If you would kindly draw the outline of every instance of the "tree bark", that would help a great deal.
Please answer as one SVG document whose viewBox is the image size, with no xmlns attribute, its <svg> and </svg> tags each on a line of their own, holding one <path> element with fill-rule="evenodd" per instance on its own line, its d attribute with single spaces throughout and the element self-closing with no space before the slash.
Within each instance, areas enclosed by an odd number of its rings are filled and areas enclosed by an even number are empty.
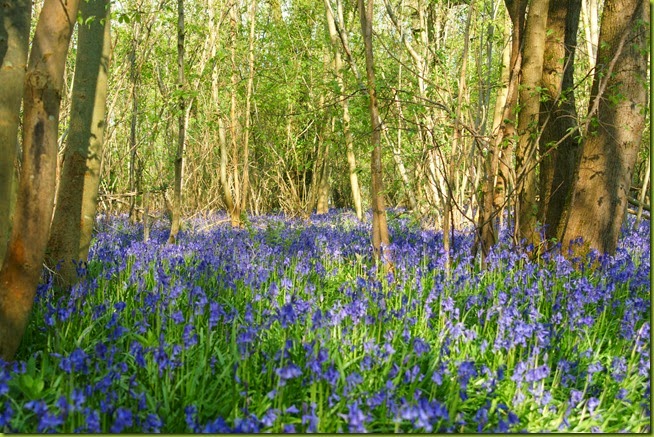
<svg viewBox="0 0 654 437">
<path fill-rule="evenodd" d="M 482 252 L 482 265 L 485 265 L 485 260 L 491 248 L 497 241 L 497 232 L 495 224 L 495 218 L 502 213 L 509 191 L 510 170 L 509 165 L 512 149 L 510 141 L 515 131 L 515 109 L 517 104 L 519 75 L 522 59 L 520 49 L 524 26 L 525 11 L 527 4 L 527 0 L 506 0 L 505 2 L 511 25 L 511 44 L 503 53 L 503 62 L 502 83 L 507 84 L 498 90 L 498 94 L 494 119 L 494 126 L 490 148 L 491 156 L 487 158 L 487 165 L 484 180 L 482 207 L 482 212 L 479 216 L 479 236 Z"/>
<path fill-rule="evenodd" d="M 571 207 L 571 211 L 563 241 L 564 249 L 579 237 L 583 237 L 584 245 L 573 247 L 573 253 L 583 253 L 587 247 L 597 250 L 601 253 L 614 253 L 626 211 L 632 176 L 645 125 L 645 108 L 647 97 L 645 82 L 647 78 L 647 50 L 650 15 L 648 2 L 641 0 L 606 0 L 602 16 L 596 70 L 591 95 L 589 114 L 591 120 L 582 147 L 581 159 Z"/>
<path fill-rule="evenodd" d="M 5 360 L 13 360 L 25 330 L 42 270 L 53 208 L 57 154 L 58 127 L 63 75 L 68 47 L 76 19 L 79 4 L 78 0 L 70 0 L 64 4 L 55 0 L 45 0 L 36 28 L 24 87 L 23 144 L 22 166 L 12 230 L 6 255 L 0 273 L 0 357 Z"/>
<path fill-rule="evenodd" d="M 325 5 L 328 29 L 334 58 L 334 70 L 340 94 L 341 106 L 343 113 L 342 117 L 343 129 L 346 145 L 346 153 L 347 157 L 350 183 L 352 194 L 353 205 L 358 219 L 361 220 L 363 216 L 362 203 L 360 190 L 356 168 L 356 159 L 354 151 L 354 143 L 350 127 L 351 118 L 349 112 L 349 104 L 347 98 L 345 98 L 345 85 L 342 71 L 343 65 L 341 54 L 338 48 L 339 35 L 335 23 L 335 18 L 329 0 L 324 0 Z M 342 16 L 342 7 L 338 12 Z M 342 23 L 342 17 L 338 18 Z"/>
<path fill-rule="evenodd" d="M 178 0 L 177 44 L 178 88 L 179 93 L 178 100 L 178 132 L 176 153 L 174 165 L 174 184 L 171 229 L 168 242 L 174 244 L 176 241 L 180 226 L 182 195 L 182 174 L 184 155 L 184 151 L 186 128 L 186 105 L 184 96 L 185 86 L 184 63 L 184 53 L 185 49 L 184 44 L 184 0 Z"/>
<path fill-rule="evenodd" d="M 566 220 L 572 195 L 574 180 L 574 172 L 579 159 L 580 145 L 574 90 L 574 65 L 581 0 L 550 0 L 547 29 L 548 29 L 544 55 L 542 84 L 544 93 L 540 106 L 540 116 L 539 123 L 542 130 L 539 147 L 541 158 L 539 172 L 540 200 L 539 213 L 539 221 L 545 225 L 545 238 L 560 241 Z"/>
<path fill-rule="evenodd" d="M 372 150 L 371 155 L 371 194 L 373 215 L 372 224 L 372 235 L 373 251 L 377 259 L 383 261 L 385 267 L 389 268 L 393 265 L 389 253 L 385 250 L 390 244 L 383 189 L 381 150 L 380 140 L 381 136 L 381 127 L 376 92 L 374 64 L 372 41 L 372 22 L 373 0 L 367 0 L 366 5 L 363 0 L 358 0 L 361 26 L 365 49 L 367 84 L 369 99 L 369 108 L 372 128 L 371 141 Z"/>
<path fill-rule="evenodd" d="M 79 25 L 78 38 L 69 130 L 66 149 L 62 165 L 55 211 L 51 227 L 46 259 L 49 266 L 54 269 L 60 262 L 58 286 L 68 287 L 77 281 L 76 263 L 87 259 L 97 204 L 99 182 L 100 160 L 104 135 L 107 88 L 107 79 L 111 46 L 110 33 L 109 4 L 108 0 L 91 0 L 81 3 L 80 10 L 85 23 L 90 16 L 94 18 L 87 24 Z"/>
<path fill-rule="evenodd" d="M 528 8 L 522 59 L 521 76 L 519 94 L 520 110 L 518 116 L 517 132 L 519 136 L 518 146 L 516 150 L 516 174 L 518 185 L 518 209 L 516 217 L 517 221 L 516 231 L 518 239 L 526 239 L 527 243 L 538 244 L 538 233 L 536 232 L 537 214 L 536 192 L 537 192 L 536 175 L 538 120 L 540 108 L 541 84 L 545 39 L 549 0 L 532 0 Z"/>
<path fill-rule="evenodd" d="M 17 145 L 20 110 L 25 72 L 27 61 L 31 11 L 31 0 L 12 0 L 3 2 L 0 8 L 0 97 L 0 146 L 2 151 L 0 158 L 0 265 L 2 265 L 11 229 L 11 220 L 15 195 L 15 163 L 18 149 Z"/>
</svg>

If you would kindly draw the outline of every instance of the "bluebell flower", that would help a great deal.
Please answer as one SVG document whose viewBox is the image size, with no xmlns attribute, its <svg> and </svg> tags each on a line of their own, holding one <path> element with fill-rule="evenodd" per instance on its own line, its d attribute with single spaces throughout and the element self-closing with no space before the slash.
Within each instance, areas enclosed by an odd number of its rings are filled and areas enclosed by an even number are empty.
<svg viewBox="0 0 654 437">
<path fill-rule="evenodd" d="M 599 399 L 595 398 L 596 397 L 592 397 L 588 399 L 587 404 L 588 409 L 591 414 L 592 414 L 600 403 Z"/>
<path fill-rule="evenodd" d="M 413 349 L 415 353 L 418 357 L 426 353 L 429 353 L 430 349 L 430 345 L 420 338 L 415 338 L 413 342 Z"/>
<path fill-rule="evenodd" d="M 583 398 L 583 393 L 580 391 L 574 389 L 570 391 L 570 405 L 574 407 L 578 405 L 581 401 Z"/>
<path fill-rule="evenodd" d="M 465 390 L 470 379 L 477 376 L 477 371 L 474 362 L 468 361 L 464 361 L 459 364 L 458 371 L 458 379 L 462 389 Z"/>
<path fill-rule="evenodd" d="M 207 423 L 204 427 L 202 431 L 204 433 L 213 433 L 211 434 L 220 433 L 231 433 L 232 431 L 225 421 L 222 417 L 219 417 L 213 421 Z"/>
<path fill-rule="evenodd" d="M 160 433 L 163 426 L 163 423 L 157 414 L 148 413 L 142 427 L 142 431 L 148 433 Z"/>
<path fill-rule="evenodd" d="M 367 421 L 367 417 L 361 410 L 359 407 L 359 401 L 355 401 L 348 406 L 348 415 L 338 414 L 345 419 L 348 425 L 349 432 L 354 433 L 359 433 L 366 432 L 365 426 L 364 426 Z"/>
<path fill-rule="evenodd" d="M 283 385 L 285 381 L 298 377 L 302 375 L 302 370 L 295 364 L 292 363 L 287 366 L 275 370 L 275 373 L 279 376 L 280 380 L 280 384 Z"/>
<path fill-rule="evenodd" d="M 278 410 L 273 408 L 269 408 L 264 414 L 261 419 L 261 423 L 266 427 L 271 427 L 274 423 L 278 416 Z"/>
<path fill-rule="evenodd" d="M 6 401 L 0 411 L 0 428 L 1 430 L 4 426 L 8 426 L 10 422 L 13 417 L 14 412 L 12 407 L 11 406 L 10 402 Z"/>
<path fill-rule="evenodd" d="M 39 419 L 39 422 L 37 428 L 37 433 L 43 433 L 47 431 L 55 432 L 59 426 L 63 424 L 63 420 L 60 416 L 53 414 L 49 412 L 45 412 Z"/>
<path fill-rule="evenodd" d="M 294 425 L 292 424 L 284 424 L 283 427 L 283 432 L 286 433 L 296 433 L 296 430 Z"/>
<path fill-rule="evenodd" d="M 131 410 L 123 407 L 119 407 L 115 412 L 114 417 L 114 422 L 110 428 L 110 432 L 114 433 L 118 433 L 122 432 L 126 428 L 132 427 L 133 422 L 133 418 Z"/>
<path fill-rule="evenodd" d="M 196 416 L 197 414 L 197 409 L 194 405 L 190 405 L 184 409 L 185 415 L 185 421 L 188 428 L 191 432 L 196 433 L 200 432 L 200 428 L 197 422 Z"/>
</svg>

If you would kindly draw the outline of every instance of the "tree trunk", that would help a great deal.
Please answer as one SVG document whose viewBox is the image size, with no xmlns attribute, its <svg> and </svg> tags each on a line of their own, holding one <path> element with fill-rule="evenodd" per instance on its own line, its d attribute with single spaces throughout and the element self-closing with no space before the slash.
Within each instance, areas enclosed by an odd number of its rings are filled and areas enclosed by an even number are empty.
<svg viewBox="0 0 654 437">
<path fill-rule="evenodd" d="M 372 40 L 372 22 L 373 0 L 368 0 L 366 5 L 363 0 L 358 0 L 362 33 L 365 49 L 367 84 L 369 99 L 369 108 L 372 128 L 371 139 L 372 150 L 371 155 L 371 194 L 373 215 L 372 224 L 372 237 L 373 249 L 376 259 L 382 260 L 386 268 L 390 268 L 392 264 L 389 253 L 385 251 L 390 242 L 386 216 L 384 195 L 383 190 L 381 148 L 380 142 L 381 128 L 376 93 L 375 77 Z"/>
<path fill-rule="evenodd" d="M 239 171 L 238 172 L 239 162 L 238 137 L 237 102 L 237 93 L 239 80 L 237 72 L 238 68 L 236 60 L 238 25 L 239 18 L 236 3 L 232 2 L 229 13 L 230 21 L 230 52 L 232 71 L 231 79 L 230 104 L 230 127 L 229 125 L 232 154 L 232 163 L 231 174 L 228 178 L 231 182 L 233 189 L 233 208 L 229 211 L 232 227 L 241 227 L 241 199 Z"/>
<path fill-rule="evenodd" d="M 11 229 L 11 214 L 14 206 L 15 178 L 15 163 L 17 155 L 17 145 L 20 110 L 27 57 L 31 14 L 31 0 L 13 0 L 4 3 L 0 9 L 0 96 L 0 146 L 2 151 L 0 157 L 0 266 L 2 265 Z"/>
<path fill-rule="evenodd" d="M 251 132 L 251 103 L 253 92 L 253 84 L 255 72 L 254 63 L 254 53 L 255 31 L 257 4 L 257 0 L 251 0 L 251 5 L 249 15 L 250 26 L 248 44 L 248 77 L 246 93 L 245 118 L 245 128 L 243 142 L 243 166 L 241 196 L 241 204 L 240 209 L 243 213 L 246 211 L 248 195 L 250 190 L 249 183 L 249 141 Z"/>
<path fill-rule="evenodd" d="M 518 204 L 516 233 L 519 240 L 526 239 L 527 243 L 538 244 L 538 235 L 536 231 L 537 215 L 536 191 L 537 187 L 536 171 L 538 134 L 538 120 L 540 108 L 540 93 L 548 9 L 549 0 L 532 0 L 529 5 L 522 56 L 521 76 L 519 94 L 520 110 L 518 116 L 517 132 L 519 136 L 518 146 L 516 152 L 516 170 L 518 189 Z"/>
<path fill-rule="evenodd" d="M 168 242 L 174 245 L 180 228 L 180 223 L 182 196 L 182 175 L 186 126 L 186 113 L 184 93 L 185 86 L 184 63 L 184 0 L 178 0 L 177 46 L 178 84 L 177 84 L 179 93 L 178 102 L 178 133 L 176 153 L 174 164 L 174 191 L 172 211 L 171 229 Z"/>
<path fill-rule="evenodd" d="M 137 24 L 134 29 L 134 34 L 132 38 L 132 45 L 130 55 L 130 90 L 131 112 L 130 125 L 129 148 L 129 163 L 128 186 L 131 194 L 129 202 L 129 218 L 132 223 L 136 223 L 136 217 L 137 213 L 136 209 L 137 187 L 136 175 L 137 159 L 137 128 L 138 106 L 137 84 L 139 73 L 137 66 L 136 53 L 139 29 Z"/>
<path fill-rule="evenodd" d="M 497 216 L 502 220 L 502 210 L 506 205 L 506 201 L 509 191 L 509 185 L 510 171 L 509 166 L 512 149 L 510 140 L 515 131 L 515 110 L 517 103 L 519 73 L 521 65 L 520 43 L 524 28 L 524 19 L 527 0 L 512 1 L 506 0 L 506 6 L 511 25 L 511 44 L 503 53 L 503 70 L 501 76 L 502 86 L 498 91 L 494 120 L 494 127 L 491 142 L 491 156 L 487 158 L 487 164 L 483 191 L 482 212 L 479 217 L 479 223 L 478 227 L 482 252 L 482 265 L 485 265 L 485 261 L 490 249 L 497 241 L 497 232 L 494 221 Z"/>
<path fill-rule="evenodd" d="M 0 357 L 5 360 L 12 360 L 17 350 L 25 330 L 42 270 L 53 207 L 56 169 L 59 113 L 66 56 L 79 5 L 78 0 L 70 0 L 64 4 L 55 0 L 45 0 L 36 28 L 24 87 L 23 158 L 12 231 L 7 251 L 0 273 Z"/>
<path fill-rule="evenodd" d="M 591 95 L 589 114 L 591 120 L 582 147 L 581 159 L 567 227 L 564 234 L 563 247 L 568 248 L 570 243 L 583 236 L 584 246 L 573 248 L 573 253 L 582 253 L 587 246 L 603 253 L 614 253 L 626 211 L 632 176 L 645 125 L 647 65 L 647 50 L 650 14 L 648 2 L 641 0 L 606 0 L 602 17 L 596 69 Z"/>
<path fill-rule="evenodd" d="M 54 217 L 51 227 L 46 259 L 49 266 L 54 269 L 60 262 L 58 286 L 68 287 L 77 281 L 77 272 L 75 264 L 80 261 L 86 261 L 96 209 L 99 180 L 100 160 L 105 123 L 105 111 L 107 91 L 107 78 L 111 46 L 110 33 L 109 4 L 108 0 L 91 0 L 80 4 L 82 18 L 95 17 L 89 24 L 79 25 L 78 38 L 69 131 L 61 172 Z"/>
<path fill-rule="evenodd" d="M 350 127 L 351 118 L 349 112 L 349 105 L 348 101 L 345 97 L 346 90 L 342 71 L 343 65 L 340 51 L 338 48 L 339 35 L 335 23 L 335 18 L 329 0 L 324 0 L 326 12 L 328 29 L 334 57 L 334 70 L 339 88 L 340 98 L 343 115 L 342 117 L 343 129 L 346 145 L 346 151 L 353 204 L 357 217 L 360 221 L 363 217 L 362 202 L 356 167 L 356 159 L 354 151 L 354 143 Z M 342 7 L 339 1 L 338 6 L 339 19 L 342 23 Z M 347 40 L 343 40 L 345 45 Z"/>
<path fill-rule="evenodd" d="M 548 15 L 548 34 L 545 47 L 542 80 L 544 95 L 540 105 L 540 125 L 542 130 L 539 147 L 541 158 L 539 171 L 540 199 L 539 221 L 544 224 L 546 238 L 560 241 L 571 201 L 574 179 L 574 173 L 579 157 L 580 145 L 574 91 L 574 65 L 581 0 L 550 0 Z"/>
</svg>

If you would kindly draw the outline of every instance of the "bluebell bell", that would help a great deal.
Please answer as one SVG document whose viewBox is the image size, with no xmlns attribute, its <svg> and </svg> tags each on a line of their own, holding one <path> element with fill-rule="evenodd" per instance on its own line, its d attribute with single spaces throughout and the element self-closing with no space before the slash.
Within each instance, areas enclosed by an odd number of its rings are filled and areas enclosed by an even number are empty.
<svg viewBox="0 0 654 437">
<path fill-rule="evenodd" d="M 204 433 L 209 433 L 213 434 L 220 433 L 231 433 L 232 431 L 225 421 L 222 417 L 219 417 L 213 421 L 208 422 L 203 428 L 202 431 Z"/>
<path fill-rule="evenodd" d="M 2 408 L 0 408 L 0 429 L 5 426 L 8 426 L 14 414 L 13 408 L 11 406 L 10 402 L 6 401 L 8 402 L 4 402 L 4 404 Z"/>
<path fill-rule="evenodd" d="M 62 418 L 57 415 L 53 414 L 49 412 L 45 412 L 41 417 L 40 415 L 39 422 L 37 428 L 37 433 L 43 433 L 46 431 L 54 432 L 57 431 L 57 427 L 63 424 Z"/>
<path fill-rule="evenodd" d="M 157 414 L 148 413 L 142 427 L 142 431 L 148 433 L 157 433 L 161 432 L 161 428 L 163 427 L 163 423 Z"/>
</svg>

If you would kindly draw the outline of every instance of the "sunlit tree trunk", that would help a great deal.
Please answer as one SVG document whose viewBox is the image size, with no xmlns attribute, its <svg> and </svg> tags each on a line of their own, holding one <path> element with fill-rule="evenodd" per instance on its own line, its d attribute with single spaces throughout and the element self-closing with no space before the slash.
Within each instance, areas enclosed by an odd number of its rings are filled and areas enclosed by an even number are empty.
<svg viewBox="0 0 654 437">
<path fill-rule="evenodd" d="M 0 270 L 0 358 L 7 360 L 13 359 L 26 328 L 43 265 L 53 208 L 57 156 L 58 124 L 64 70 L 67 52 L 79 5 L 78 0 L 69 0 L 64 4 L 56 0 L 45 0 L 36 28 L 25 81 L 23 123 L 23 152 L 21 172 L 12 230 L 3 264 Z"/>
<path fill-rule="evenodd" d="M 582 147 L 581 159 L 567 227 L 564 235 L 563 244 L 565 250 L 572 241 L 582 236 L 586 246 L 597 250 L 601 253 L 613 253 L 616 248 L 620 230 L 626 211 L 633 172 L 645 125 L 645 106 L 647 102 L 646 82 L 647 78 L 647 53 L 650 16 L 649 3 L 643 0 L 607 0 L 602 14 L 597 61 L 590 102 L 589 116 L 591 120 Z"/>
<path fill-rule="evenodd" d="M 538 244 L 538 235 L 536 231 L 537 215 L 537 203 L 536 199 L 537 189 L 536 167 L 538 138 L 538 120 L 540 108 L 542 70 L 549 0 L 532 0 L 529 5 L 525 31 L 519 92 L 519 98 L 520 110 L 518 114 L 518 121 L 517 132 L 519 136 L 518 146 L 516 150 L 516 168 L 518 195 L 518 210 L 516 216 L 516 232 L 518 239 L 526 239 L 527 243 Z"/>
<path fill-rule="evenodd" d="M 257 4 L 257 0 L 251 0 L 249 15 L 249 22 L 250 26 L 248 44 L 248 77 L 246 93 L 245 112 L 245 128 L 243 142 L 243 166 L 241 196 L 241 203 L 240 210 L 244 212 L 246 211 L 248 195 L 250 190 L 249 183 L 249 142 L 251 134 L 251 104 L 253 93 L 253 84 L 255 72 L 254 61 L 254 53 L 255 31 Z"/>
<path fill-rule="evenodd" d="M 342 118 L 343 131 L 345 139 L 350 183 L 352 195 L 353 205 L 358 219 L 361 220 L 363 216 L 362 203 L 356 165 L 356 159 L 354 149 L 354 143 L 350 127 L 351 120 L 348 101 L 345 97 L 346 90 L 342 71 L 343 65 L 341 54 L 338 47 L 339 35 L 335 23 L 335 18 L 334 13 L 328 0 L 324 0 L 329 34 L 334 58 L 334 71 L 339 89 L 341 105 L 343 113 Z M 338 1 L 337 8 L 340 23 L 342 23 L 342 5 Z"/>
<path fill-rule="evenodd" d="M 550 0 L 543 68 L 543 94 L 540 106 L 540 118 L 539 123 L 542 130 L 539 147 L 541 158 L 539 173 L 540 198 L 539 211 L 540 222 L 544 224 L 546 237 L 560 242 L 572 195 L 575 169 L 578 161 L 580 148 L 574 89 L 574 65 L 581 0 Z"/>
<path fill-rule="evenodd" d="M 50 238 L 47 251 L 47 262 L 53 268 L 59 264 L 60 268 L 58 272 L 59 286 L 68 287 L 78 280 L 75 263 L 86 260 L 90 243 L 96 208 L 99 183 L 100 160 L 104 135 L 107 88 L 107 78 L 111 46 L 110 35 L 109 2 L 105 0 L 90 0 L 80 4 L 81 15 L 85 20 L 89 17 L 95 17 L 87 23 L 79 25 L 78 38 L 69 131 L 57 195 L 56 207 L 50 231 Z"/>
<path fill-rule="evenodd" d="M 11 213 L 14 207 L 15 177 L 15 163 L 17 155 L 17 145 L 20 111 L 23 92 L 23 84 L 27 62 L 28 45 L 31 14 L 31 0 L 15 0 L 3 3 L 0 10 L 0 152 L 0 266 L 3 261 L 7 243 L 11 229 Z"/>
<path fill-rule="evenodd" d="M 184 0 L 178 0 L 177 45 L 177 60 L 178 74 L 177 85 L 179 93 L 178 100 L 178 130 L 177 145 L 174 164 L 174 184 L 171 227 L 168 243 L 175 243 L 180 227 L 180 223 L 182 203 L 182 174 L 184 155 L 184 150 L 186 131 L 186 111 L 184 93 L 185 84 L 184 63 L 184 53 L 185 49 L 184 44 L 184 21 L 185 17 L 184 10 Z"/>
<path fill-rule="evenodd" d="M 230 121 L 229 128 L 232 154 L 231 167 L 228 177 L 228 184 L 233 187 L 232 203 L 233 207 L 229 212 L 232 226 L 237 227 L 241 226 L 241 199 L 239 170 L 239 157 L 238 140 L 239 134 L 237 114 L 237 94 L 239 79 L 237 74 L 238 68 L 236 57 L 239 20 L 236 2 L 232 2 L 229 13 L 230 27 L 230 54 L 232 70 L 231 79 L 230 102 Z"/>
<path fill-rule="evenodd" d="M 358 0 L 361 26 L 365 49 L 367 84 L 369 99 L 369 106 L 372 132 L 371 137 L 372 150 L 371 155 L 371 194 L 373 215 L 372 224 L 372 236 L 373 250 L 377 259 L 381 259 L 386 267 L 391 267 L 390 255 L 385 249 L 390 243 L 386 216 L 382 172 L 381 146 L 380 141 L 381 129 L 376 92 L 372 39 L 372 24 L 373 0 L 367 0 L 366 5 L 363 0 Z"/>
<path fill-rule="evenodd" d="M 494 125 L 487 165 L 484 180 L 482 207 L 478 227 L 482 252 L 482 263 L 483 265 L 491 247 L 497 240 L 497 232 L 494 221 L 497 215 L 501 214 L 506 205 L 506 200 L 509 192 L 510 166 L 510 160 L 512 153 L 511 139 L 515 132 L 515 109 L 517 104 L 519 75 L 522 59 L 520 49 L 520 42 L 523 34 L 525 13 L 527 4 L 526 0 L 505 1 L 510 20 L 511 36 L 511 43 L 503 53 L 503 70 L 501 80 L 504 86 L 498 90 L 498 94 L 494 118 Z M 509 22 L 504 24 L 509 27 Z"/>
</svg>

